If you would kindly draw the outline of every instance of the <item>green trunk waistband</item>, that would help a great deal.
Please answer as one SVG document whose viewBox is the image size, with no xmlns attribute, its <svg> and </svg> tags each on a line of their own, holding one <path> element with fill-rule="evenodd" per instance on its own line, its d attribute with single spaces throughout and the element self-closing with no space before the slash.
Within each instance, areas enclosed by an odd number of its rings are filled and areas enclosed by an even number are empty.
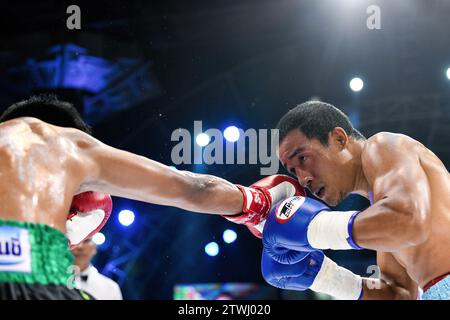
<svg viewBox="0 0 450 320">
<path fill-rule="evenodd" d="M 8 220 L 0 220 L 0 282 L 10 282 L 49 285 L 49 284 L 60 285 L 70 285 L 73 280 L 73 256 L 69 248 L 67 239 L 62 232 L 47 225 L 27 222 Z"/>
</svg>

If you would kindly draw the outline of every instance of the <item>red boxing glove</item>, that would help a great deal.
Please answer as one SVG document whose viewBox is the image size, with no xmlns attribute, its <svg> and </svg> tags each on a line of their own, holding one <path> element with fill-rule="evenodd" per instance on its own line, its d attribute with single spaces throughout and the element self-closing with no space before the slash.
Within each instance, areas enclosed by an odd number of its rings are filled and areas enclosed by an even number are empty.
<svg viewBox="0 0 450 320">
<path fill-rule="evenodd" d="M 101 229 L 106 223 L 112 211 L 112 198 L 108 195 L 92 191 L 88 191 L 77 195 L 73 198 L 66 224 L 66 235 L 69 241 L 70 248 L 72 249 L 86 239 L 91 237 Z"/>
<path fill-rule="evenodd" d="M 262 179 L 248 187 L 244 187 L 240 185 L 236 185 L 242 193 L 244 197 L 244 203 L 242 213 L 238 215 L 228 215 L 223 217 L 235 223 L 246 225 L 252 234 L 259 238 L 262 238 L 262 231 L 267 217 L 273 205 L 286 198 L 294 196 L 306 196 L 304 189 L 294 178 L 284 175 L 273 175 Z"/>
</svg>

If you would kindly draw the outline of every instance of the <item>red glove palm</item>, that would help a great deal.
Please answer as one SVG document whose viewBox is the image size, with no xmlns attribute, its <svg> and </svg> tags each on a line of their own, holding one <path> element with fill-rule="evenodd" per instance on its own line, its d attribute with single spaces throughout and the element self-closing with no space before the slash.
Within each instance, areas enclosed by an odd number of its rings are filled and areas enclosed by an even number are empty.
<svg viewBox="0 0 450 320">
<path fill-rule="evenodd" d="M 71 250 L 84 240 L 91 237 L 101 229 L 106 223 L 112 211 L 112 200 L 110 196 L 96 192 L 90 191 L 76 195 L 73 199 L 66 223 L 66 235 L 69 241 Z"/>
</svg>

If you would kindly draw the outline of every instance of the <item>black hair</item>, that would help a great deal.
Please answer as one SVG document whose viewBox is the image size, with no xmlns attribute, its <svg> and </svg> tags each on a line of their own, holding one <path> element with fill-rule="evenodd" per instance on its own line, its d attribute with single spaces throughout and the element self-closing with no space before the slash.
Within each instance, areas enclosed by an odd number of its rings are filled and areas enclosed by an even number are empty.
<svg viewBox="0 0 450 320">
<path fill-rule="evenodd" d="M 366 139 L 358 130 L 354 128 L 349 118 L 342 111 L 330 104 L 319 101 L 307 101 L 297 106 L 286 113 L 279 121 L 276 128 L 279 129 L 279 140 L 281 143 L 288 133 L 295 129 L 299 129 L 307 138 L 311 139 L 316 138 L 324 145 L 328 145 L 329 134 L 334 128 L 339 127 L 343 128 L 347 135 L 359 140 L 364 140 Z"/>
<path fill-rule="evenodd" d="M 56 126 L 75 128 L 85 132 L 85 133 L 92 134 L 91 127 L 85 123 L 77 109 L 70 103 L 65 101 L 61 101 L 53 94 L 42 94 L 33 96 L 28 99 L 16 103 L 7 108 L 0 117 L 0 123 L 9 120 L 21 117 L 32 117 L 37 118 L 43 121 Z"/>
</svg>

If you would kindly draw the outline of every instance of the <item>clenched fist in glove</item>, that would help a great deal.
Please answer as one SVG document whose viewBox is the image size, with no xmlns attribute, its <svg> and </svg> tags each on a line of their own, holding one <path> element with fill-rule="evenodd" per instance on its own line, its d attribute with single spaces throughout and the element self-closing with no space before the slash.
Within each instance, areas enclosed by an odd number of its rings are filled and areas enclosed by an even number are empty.
<svg viewBox="0 0 450 320">
<path fill-rule="evenodd" d="M 244 201 L 242 213 L 235 215 L 228 215 L 223 217 L 235 223 L 246 225 L 252 234 L 259 238 L 262 238 L 262 232 L 265 221 L 273 205 L 286 198 L 294 196 L 305 196 L 305 191 L 294 178 L 284 175 L 273 175 L 264 178 L 253 184 L 249 187 L 245 187 L 240 185 L 236 185 L 242 193 L 244 197 Z"/>
</svg>

